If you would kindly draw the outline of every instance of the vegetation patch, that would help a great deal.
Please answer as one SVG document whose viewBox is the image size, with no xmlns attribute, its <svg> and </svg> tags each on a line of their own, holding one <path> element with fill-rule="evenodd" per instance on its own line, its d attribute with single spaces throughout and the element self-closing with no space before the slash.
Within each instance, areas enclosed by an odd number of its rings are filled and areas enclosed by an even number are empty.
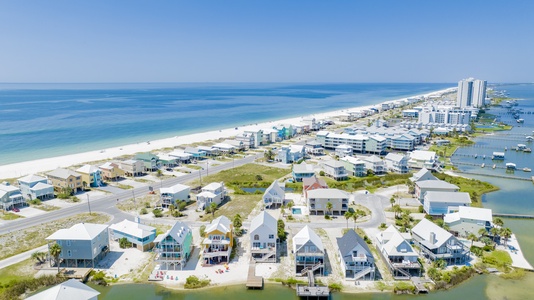
<svg viewBox="0 0 534 300">
<path fill-rule="evenodd" d="M 0 216 L 1 219 L 6 220 L 13 220 L 21 218 L 23 218 L 24 217 L 10 212 L 3 212 Z"/>
<path fill-rule="evenodd" d="M 39 289 L 59 284 L 67 280 L 67 278 L 59 276 L 51 275 L 46 275 L 35 278 L 28 278 L 12 281 L 3 287 L 2 292 L 0 295 L 0 300 L 5 300 L 19 299 L 21 295 L 37 291 Z"/>
<path fill-rule="evenodd" d="M 459 268 L 455 266 L 451 271 L 440 270 L 440 265 L 434 265 L 428 269 L 427 274 L 435 283 L 435 289 L 439 290 L 443 290 L 448 289 L 468 279 L 473 276 L 476 272 L 474 268 L 465 266 Z"/>
<path fill-rule="evenodd" d="M 405 281 L 399 281 L 401 282 L 396 282 L 393 288 L 394 293 L 399 294 L 414 294 L 415 292 L 415 287 L 411 282 Z"/>
<path fill-rule="evenodd" d="M 206 279 L 200 279 L 196 276 L 192 275 L 186 278 L 186 282 L 184 286 L 184 288 L 189 289 L 195 289 L 205 287 L 209 285 L 211 281 L 212 280 Z"/>
<path fill-rule="evenodd" d="M 257 205 L 260 200 L 262 199 L 262 195 L 253 194 L 251 195 L 239 195 L 233 194 L 228 196 L 226 201 L 221 204 L 213 214 L 206 214 L 203 218 L 204 221 L 208 221 L 218 217 L 222 215 L 229 216 L 233 215 L 238 214 L 242 216 L 248 216 Z"/>
<path fill-rule="evenodd" d="M 499 188 L 487 182 L 482 181 L 475 179 L 471 179 L 458 176 L 451 176 L 447 174 L 441 173 L 434 173 L 433 175 L 439 179 L 458 186 L 461 192 L 469 192 L 472 202 L 471 206 L 478 207 L 482 207 L 482 196 L 483 194 L 499 190 Z"/>
</svg>

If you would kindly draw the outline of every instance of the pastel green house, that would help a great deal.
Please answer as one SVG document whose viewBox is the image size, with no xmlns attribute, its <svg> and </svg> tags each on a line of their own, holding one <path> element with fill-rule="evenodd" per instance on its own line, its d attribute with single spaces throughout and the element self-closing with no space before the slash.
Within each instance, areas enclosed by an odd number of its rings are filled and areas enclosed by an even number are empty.
<svg viewBox="0 0 534 300">
<path fill-rule="evenodd" d="M 170 230 L 163 234 L 158 235 L 154 241 L 156 256 L 156 262 L 160 264 L 160 270 L 182 270 L 189 259 L 192 252 L 193 246 L 192 230 L 189 226 L 182 222 L 178 221 L 174 225 Z"/>
</svg>

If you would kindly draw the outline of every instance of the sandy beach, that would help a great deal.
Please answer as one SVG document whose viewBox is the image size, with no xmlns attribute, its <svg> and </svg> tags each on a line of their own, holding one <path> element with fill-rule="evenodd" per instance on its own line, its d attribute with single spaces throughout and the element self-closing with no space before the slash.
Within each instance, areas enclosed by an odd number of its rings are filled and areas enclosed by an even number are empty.
<svg viewBox="0 0 534 300">
<path fill-rule="evenodd" d="M 246 125 L 235 128 L 230 128 L 167 138 L 158 140 L 148 141 L 123 146 L 108 148 L 100 150 L 67 155 L 28 161 L 4 165 L 0 166 L 0 179 L 5 178 L 18 178 L 29 174 L 43 172 L 62 167 L 67 167 L 81 163 L 111 159 L 125 155 L 131 155 L 140 152 L 145 152 L 158 149 L 169 148 L 210 140 L 216 140 L 222 138 L 230 138 L 246 130 L 256 130 L 268 128 L 278 124 L 299 123 L 303 118 L 311 116 L 319 120 L 326 119 L 341 115 L 351 111 L 357 111 L 379 106 L 383 103 L 390 103 L 407 99 L 408 98 L 399 98 L 401 99 L 390 100 L 372 105 L 351 108 L 310 115 L 255 124 Z M 426 97 L 452 90 L 450 88 L 419 95 L 413 97 Z"/>
</svg>

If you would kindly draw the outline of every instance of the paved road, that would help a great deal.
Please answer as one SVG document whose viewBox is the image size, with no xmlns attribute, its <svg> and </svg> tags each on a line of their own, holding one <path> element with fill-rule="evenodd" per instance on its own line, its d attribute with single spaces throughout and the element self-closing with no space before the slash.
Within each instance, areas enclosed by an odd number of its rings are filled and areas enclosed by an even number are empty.
<svg viewBox="0 0 534 300">
<path fill-rule="evenodd" d="M 117 202 L 126 200 L 136 196 L 146 195 L 149 191 L 149 185 L 129 190 L 124 190 L 119 193 L 111 195 L 96 200 L 92 200 L 88 203 L 82 203 L 69 207 L 28 218 L 19 219 L 0 225 L 0 234 L 5 234 L 16 230 L 20 230 L 81 213 L 85 213 L 89 211 L 89 205 L 92 212 L 102 212 L 110 215 L 115 219 L 121 220 L 125 218 L 128 219 L 133 219 L 132 215 L 123 212 L 116 208 Z M 209 170 L 209 174 L 215 173 L 253 162 L 255 159 L 264 156 L 261 153 L 215 166 L 210 166 Z M 165 180 L 156 186 L 169 187 L 179 183 L 183 184 L 196 179 L 207 174 L 207 170 L 200 170 L 186 175 Z"/>
</svg>

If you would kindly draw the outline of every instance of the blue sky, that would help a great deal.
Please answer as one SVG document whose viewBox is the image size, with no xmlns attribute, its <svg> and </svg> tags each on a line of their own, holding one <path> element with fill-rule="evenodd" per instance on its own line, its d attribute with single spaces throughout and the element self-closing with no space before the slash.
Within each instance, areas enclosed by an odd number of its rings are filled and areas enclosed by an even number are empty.
<svg viewBox="0 0 534 300">
<path fill-rule="evenodd" d="M 363 1 L 134 1 L 130 0 L 98 1 L 28 1 L 6 0 L 0 2 L 0 82 L 454 82 L 470 76 L 494 82 L 534 82 L 534 17 L 534 1 Z"/>
</svg>

